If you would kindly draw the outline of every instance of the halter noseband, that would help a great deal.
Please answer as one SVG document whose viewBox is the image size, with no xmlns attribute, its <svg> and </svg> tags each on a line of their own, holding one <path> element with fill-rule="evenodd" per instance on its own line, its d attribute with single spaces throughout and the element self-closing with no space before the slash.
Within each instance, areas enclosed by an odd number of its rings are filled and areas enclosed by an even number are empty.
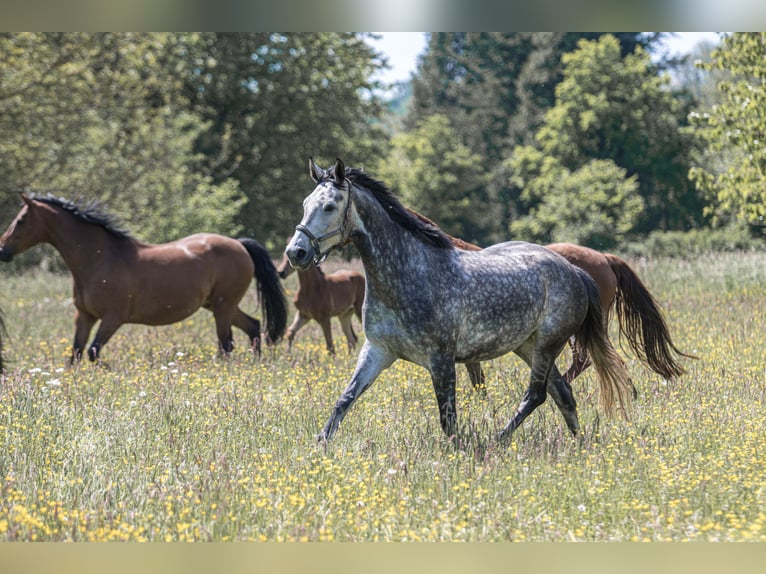
<svg viewBox="0 0 766 574">
<path fill-rule="evenodd" d="M 347 178 L 344 180 L 348 189 L 348 196 L 343 218 L 339 227 L 318 237 L 313 234 L 307 227 L 302 224 L 298 224 L 295 229 L 307 236 L 314 251 L 313 264 L 318 265 L 325 261 L 329 254 L 335 249 L 341 250 L 345 242 L 343 237 L 345 233 L 351 201 L 351 192 L 352 188 L 351 183 Z M 342 240 L 335 244 L 322 253 L 320 242 L 340 234 Z"/>
</svg>

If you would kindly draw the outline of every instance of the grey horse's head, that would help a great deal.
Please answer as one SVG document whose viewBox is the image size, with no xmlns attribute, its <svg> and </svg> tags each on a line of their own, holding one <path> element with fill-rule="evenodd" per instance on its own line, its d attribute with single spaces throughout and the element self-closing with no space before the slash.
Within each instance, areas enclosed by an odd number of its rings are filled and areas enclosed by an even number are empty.
<svg viewBox="0 0 766 574">
<path fill-rule="evenodd" d="M 338 249 L 347 241 L 350 230 L 351 183 L 346 179 L 346 170 L 342 161 L 338 158 L 333 169 L 323 170 L 310 158 L 309 163 L 311 177 L 317 184 L 314 190 L 303 202 L 303 217 L 287 247 L 285 253 L 293 267 L 299 270 L 307 268 L 311 263 L 320 264 L 333 249 Z"/>
</svg>

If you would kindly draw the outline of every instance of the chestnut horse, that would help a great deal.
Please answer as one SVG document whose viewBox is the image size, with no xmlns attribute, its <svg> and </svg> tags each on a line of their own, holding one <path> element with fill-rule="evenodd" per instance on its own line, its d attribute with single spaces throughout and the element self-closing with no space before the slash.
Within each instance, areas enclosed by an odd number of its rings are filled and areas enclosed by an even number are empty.
<svg viewBox="0 0 766 574">
<path fill-rule="evenodd" d="M 93 326 L 100 319 L 100 324 L 87 352 L 91 361 L 97 360 L 101 349 L 123 323 L 165 325 L 183 320 L 202 307 L 213 312 L 221 352 L 225 355 L 233 350 L 232 324 L 247 333 L 254 350 L 260 352 L 260 322 L 241 311 L 238 306 L 254 276 L 258 284 L 268 342 L 275 342 L 283 335 L 286 323 L 286 302 L 275 268 L 266 250 L 253 239 L 235 239 L 213 234 L 197 234 L 169 243 L 154 245 L 142 243 L 117 226 L 113 218 L 103 213 L 95 206 L 81 206 L 60 198 L 21 194 L 23 206 L 0 239 L 0 260 L 5 261 L 39 243 L 50 243 L 61 255 L 73 276 L 75 313 L 75 333 L 71 362 L 80 360 Z"/>
<path fill-rule="evenodd" d="M 605 323 L 610 320 L 613 307 L 616 312 L 621 335 L 625 337 L 639 360 L 646 366 L 667 380 L 674 380 L 686 371 L 678 362 L 678 357 L 697 358 L 679 350 L 673 342 L 659 304 L 627 262 L 617 256 L 569 243 L 553 243 L 546 246 L 589 274 L 597 283 Z M 587 354 L 577 353 L 573 350 L 572 364 L 563 377 L 569 384 L 591 364 Z M 485 379 L 479 363 L 465 363 L 473 386 L 481 388 Z M 447 235 L 458 249 L 473 251 L 483 248 L 458 238 Z M 408 210 L 424 222 L 433 224 L 432 220 L 414 211 Z"/>
<path fill-rule="evenodd" d="M 294 298 L 297 311 L 294 321 L 287 329 L 288 350 L 290 349 L 295 336 L 300 329 L 313 319 L 319 323 L 323 331 L 326 343 L 327 351 L 331 354 L 335 354 L 330 319 L 337 316 L 340 322 L 347 341 L 349 351 L 356 347 L 357 337 L 353 329 L 351 320 L 354 314 L 361 321 L 365 290 L 365 279 L 363 274 L 349 270 L 339 270 L 326 276 L 318 265 L 298 271 L 299 286 Z M 278 275 L 283 279 L 287 278 L 294 270 L 287 257 L 284 256 L 277 269 Z"/>
</svg>

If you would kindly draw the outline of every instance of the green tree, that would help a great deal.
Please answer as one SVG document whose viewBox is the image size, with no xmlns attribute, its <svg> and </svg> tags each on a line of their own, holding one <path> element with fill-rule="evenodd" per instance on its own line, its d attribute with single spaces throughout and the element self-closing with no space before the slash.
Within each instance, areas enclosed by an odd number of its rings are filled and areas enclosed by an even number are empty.
<svg viewBox="0 0 766 574">
<path fill-rule="evenodd" d="M 193 144 L 206 126 L 190 109 L 182 92 L 184 75 L 194 73 L 189 66 L 189 55 L 198 48 L 200 38 L 195 35 L 152 34 L 4 34 L 0 35 L 0 181 L 0 205 L 5 213 L 15 213 L 20 202 L 13 192 L 24 189 L 55 194 L 85 201 L 101 201 L 108 210 L 120 216 L 135 235 L 149 241 L 163 241 L 204 229 L 226 233 L 237 232 L 234 217 L 244 200 L 234 181 L 218 185 L 206 174 L 203 157 L 194 153 Z"/>
<path fill-rule="evenodd" d="M 643 209 L 643 200 L 637 192 L 638 186 L 636 176 L 626 177 L 626 171 L 610 160 L 591 160 L 576 170 L 570 171 L 555 159 L 530 146 L 518 148 L 509 163 L 517 186 L 523 190 L 520 200 L 530 206 L 526 214 L 511 222 L 510 230 L 514 238 L 542 243 L 557 242 L 569 242 L 601 249 L 611 248 L 621 242 L 632 232 Z"/>
<path fill-rule="evenodd" d="M 415 130 L 395 135 L 392 139 L 390 152 L 375 170 L 375 174 L 394 190 L 406 205 L 435 221 L 447 232 L 453 235 L 478 244 L 495 243 L 500 232 L 499 204 L 496 198 L 488 197 L 487 174 L 480 158 L 463 145 L 445 116 L 433 115 L 423 120 Z"/>
<path fill-rule="evenodd" d="M 407 127 L 412 128 L 428 115 L 439 113 L 449 116 L 454 127 L 473 152 L 481 154 L 491 166 L 508 156 L 515 145 L 533 143 L 532 136 L 542 123 L 545 111 L 555 103 L 555 86 L 562 80 L 561 56 L 575 49 L 578 39 L 596 39 L 602 33 L 532 33 L 524 32 L 502 33 L 464 33 L 435 33 L 430 35 L 427 50 L 419 65 L 418 74 L 413 81 L 413 103 Z M 660 34 L 618 33 L 623 54 L 631 53 L 636 46 L 649 47 L 660 38 Z"/>
<path fill-rule="evenodd" d="M 699 224 L 702 220 L 703 201 L 698 190 L 686 177 L 694 140 L 684 129 L 687 109 L 668 89 L 668 77 L 656 75 L 648 55 L 641 47 L 623 57 L 620 44 L 614 36 L 606 35 L 595 41 L 579 41 L 577 50 L 562 56 L 563 78 L 556 88 L 556 104 L 546 113 L 544 123 L 535 136 L 544 154 L 556 158 L 569 172 L 575 172 L 593 160 L 609 160 L 625 170 L 629 177 L 637 176 L 639 192 L 643 200 L 644 212 L 635 230 L 643 233 L 655 229 L 682 229 Z"/>
<path fill-rule="evenodd" d="M 215 159 L 214 181 L 236 180 L 249 199 L 237 218 L 245 233 L 266 242 L 274 250 L 280 249 L 300 218 L 302 198 L 311 190 L 307 169 L 308 157 L 313 156 L 319 162 L 332 162 L 339 156 L 350 166 L 362 167 L 383 151 L 389 141 L 381 126 L 374 127 L 371 121 L 383 112 L 370 76 L 384 64 L 381 56 L 365 42 L 364 34 L 312 33 L 283 34 L 267 33 L 210 33 L 203 36 L 205 54 L 186 81 L 186 91 L 193 110 L 208 122 L 209 128 L 197 141 L 197 149 L 207 157 Z"/>
<path fill-rule="evenodd" d="M 712 61 L 701 65 L 704 70 L 727 71 L 731 76 L 719 83 L 721 102 L 702 113 L 692 113 L 692 120 L 708 148 L 701 161 L 689 170 L 689 175 L 708 195 L 711 201 L 710 210 L 718 220 L 736 219 L 763 228 L 766 215 L 766 187 L 764 183 L 766 176 L 766 114 L 766 33 L 735 33 L 724 37 L 720 48 L 712 52 Z"/>
</svg>

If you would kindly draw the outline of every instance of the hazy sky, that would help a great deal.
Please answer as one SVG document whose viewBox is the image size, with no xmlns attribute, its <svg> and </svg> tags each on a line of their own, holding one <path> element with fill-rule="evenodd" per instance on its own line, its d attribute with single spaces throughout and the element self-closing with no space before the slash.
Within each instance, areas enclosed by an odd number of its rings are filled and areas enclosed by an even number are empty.
<svg viewBox="0 0 766 574">
<path fill-rule="evenodd" d="M 395 82 L 409 79 L 411 73 L 415 71 L 418 56 L 426 47 L 425 34 L 420 32 L 377 32 L 382 38 L 372 43 L 377 49 L 388 57 L 390 69 L 381 74 L 380 79 L 385 82 Z M 672 53 L 684 54 L 690 50 L 700 41 L 704 39 L 717 41 L 718 37 L 715 32 L 676 32 L 674 37 L 670 38 L 667 44 Z"/>
</svg>

